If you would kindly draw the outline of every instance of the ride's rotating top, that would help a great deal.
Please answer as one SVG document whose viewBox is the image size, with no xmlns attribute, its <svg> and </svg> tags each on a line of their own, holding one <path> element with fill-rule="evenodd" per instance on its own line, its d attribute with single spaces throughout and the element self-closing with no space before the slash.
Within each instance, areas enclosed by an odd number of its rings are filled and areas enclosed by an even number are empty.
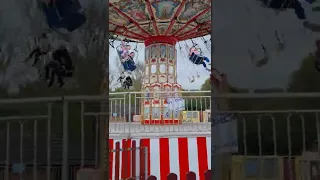
<svg viewBox="0 0 320 180">
<path fill-rule="evenodd" d="M 109 0 L 109 32 L 119 36 L 125 37 L 133 41 L 144 42 L 151 39 L 156 36 L 165 36 L 174 38 L 178 41 L 180 41 L 203 36 L 208 35 L 211 29 L 211 0 Z"/>
</svg>

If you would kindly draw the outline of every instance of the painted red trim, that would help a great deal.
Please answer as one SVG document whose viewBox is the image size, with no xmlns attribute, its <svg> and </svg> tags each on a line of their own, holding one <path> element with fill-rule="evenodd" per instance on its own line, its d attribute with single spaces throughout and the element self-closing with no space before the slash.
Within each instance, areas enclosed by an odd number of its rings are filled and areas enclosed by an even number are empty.
<svg viewBox="0 0 320 180">
<path fill-rule="evenodd" d="M 120 171 L 119 173 L 120 169 L 120 142 L 116 142 L 116 146 L 115 159 L 115 180 L 119 180 L 120 176 Z"/>
<path fill-rule="evenodd" d="M 134 41 L 142 41 L 145 39 L 136 37 L 135 36 L 125 35 L 126 38 L 128 39 L 132 39 Z M 124 34 L 116 31 L 108 31 L 110 32 L 121 36 L 125 36 L 123 35 Z"/>
<path fill-rule="evenodd" d="M 209 33 L 209 31 L 207 30 L 201 30 L 201 32 L 193 33 L 189 35 L 185 36 L 177 37 L 179 40 L 180 41 L 186 40 L 194 38 L 196 38 L 208 35 Z"/>
<path fill-rule="evenodd" d="M 186 25 L 184 25 L 178 30 L 174 33 L 171 35 L 174 36 L 184 29 L 186 28 L 184 27 L 187 27 L 190 23 L 195 21 L 197 18 L 206 13 L 210 10 L 211 10 L 211 6 L 209 7 L 208 8 L 204 10 L 200 13 L 192 18 L 186 23 L 184 24 Z"/>
<path fill-rule="evenodd" d="M 190 33 L 195 33 L 200 30 L 200 31 L 204 29 L 210 28 L 211 24 L 210 25 L 211 21 L 212 20 L 208 21 L 202 24 L 199 24 L 190 30 L 188 30 L 188 31 L 177 34 L 176 37 L 178 37 L 182 35 L 184 36 Z"/>
<path fill-rule="evenodd" d="M 110 151 L 111 150 L 115 149 L 114 148 L 114 141 L 113 139 L 109 139 L 109 160 L 108 164 L 109 162 L 109 171 L 110 177 L 113 177 L 113 163 L 114 159 L 113 158 L 113 153 L 115 152 Z"/>
<path fill-rule="evenodd" d="M 120 29 L 122 29 L 125 31 L 123 33 L 129 32 L 130 33 L 134 34 L 134 35 L 139 37 L 143 39 L 147 38 L 148 37 L 150 36 L 144 36 L 142 35 L 129 30 L 129 29 L 124 26 L 121 26 L 116 24 L 112 22 L 108 22 L 111 24 L 116 26 L 115 30 L 109 30 L 111 33 L 111 31 L 115 32 Z M 121 35 L 123 34 L 118 34 Z"/>
<path fill-rule="evenodd" d="M 169 151 L 170 153 L 169 144 L 169 139 L 167 138 L 161 138 L 159 139 L 159 143 L 160 161 L 160 180 L 167 180 L 167 176 L 170 172 L 170 160 Z"/>
<path fill-rule="evenodd" d="M 131 177 L 137 177 L 136 170 L 136 163 L 137 165 L 136 160 L 136 153 L 137 151 L 136 140 L 133 140 L 132 143 L 132 159 L 131 163 L 132 169 L 130 178 Z"/>
<path fill-rule="evenodd" d="M 128 148 L 125 152 L 127 153 L 126 157 L 127 156 L 126 168 L 127 166 L 126 179 L 127 179 L 131 177 L 131 169 L 132 171 L 131 167 L 132 169 L 131 164 L 132 157 L 131 155 L 132 149 L 131 151 L 132 145 L 132 141 L 131 139 L 127 139 L 127 148 Z"/>
<path fill-rule="evenodd" d="M 128 147 L 127 146 L 127 141 L 126 139 L 122 139 L 122 144 L 121 159 L 121 179 L 125 179 L 127 178 L 126 174 L 127 176 L 127 163 L 128 165 L 127 160 L 128 162 L 127 151 Z"/>
<path fill-rule="evenodd" d="M 177 19 L 181 12 L 184 5 L 186 4 L 187 0 L 183 0 L 177 10 L 173 17 L 173 18 L 168 28 L 164 34 L 167 35 L 168 35 L 168 34 L 171 30 L 173 27 L 174 23 L 176 23 Z"/>
<path fill-rule="evenodd" d="M 138 34 L 128 30 L 127 28 L 123 27 L 118 27 L 114 32 L 114 30 L 112 31 L 108 31 L 114 33 L 121 36 L 135 37 L 135 39 L 139 39 L 143 40 L 147 38 Z M 130 33 L 133 35 L 135 36 L 127 35 L 125 34 Z M 125 32 L 120 32 L 120 29 L 123 29 L 124 31 Z"/>
<path fill-rule="evenodd" d="M 190 39 L 195 38 L 200 36 L 204 36 L 208 34 L 209 34 L 208 30 L 204 29 L 201 30 L 196 32 L 191 32 L 187 34 L 182 34 L 181 36 L 177 36 L 179 40 L 180 39 Z"/>
<path fill-rule="evenodd" d="M 188 139 L 186 138 L 178 138 L 178 145 L 179 159 L 180 169 L 179 167 L 180 180 L 186 180 L 186 176 L 182 176 L 189 172 L 189 165 L 188 148 Z M 190 163 L 192 163 L 191 161 Z"/>
<path fill-rule="evenodd" d="M 150 15 L 151 15 L 152 21 L 153 26 L 157 35 L 161 35 L 160 34 L 157 24 L 156 19 L 153 13 L 151 3 L 149 0 L 145 0 L 147 7 L 148 10 Z"/>
<path fill-rule="evenodd" d="M 141 145 L 142 141 L 141 139 L 140 142 L 139 156 L 140 160 L 139 158 L 140 172 L 139 170 L 140 175 L 139 173 L 140 180 L 144 180 L 146 179 L 145 174 L 145 155 L 143 145 L 142 143 Z"/>
<path fill-rule="evenodd" d="M 144 41 L 146 47 L 153 44 L 159 43 L 163 43 L 167 44 L 174 45 L 177 43 L 178 39 L 172 36 L 153 36 L 151 37 L 146 39 L 145 42 Z"/>
<path fill-rule="evenodd" d="M 173 19 L 168 27 L 168 28 L 165 33 L 165 35 L 169 35 L 168 34 L 171 30 L 172 29 L 174 24 L 175 24 L 176 20 L 176 19 L 181 12 L 183 8 L 183 7 L 186 3 L 188 1 L 184 0 L 183 0 L 177 10 L 173 17 L 175 18 Z"/>
<path fill-rule="evenodd" d="M 121 15 L 129 20 L 144 33 L 148 35 L 148 36 L 152 36 L 140 26 L 139 23 L 138 23 L 132 18 L 124 13 L 115 6 L 110 2 L 109 3 L 109 7 L 113 7 L 115 11 Z"/>
<path fill-rule="evenodd" d="M 205 180 L 205 173 L 208 169 L 208 163 L 207 148 L 206 137 L 197 137 L 198 156 L 198 166 L 199 172 L 198 170 L 199 176 L 199 180 Z"/>
</svg>

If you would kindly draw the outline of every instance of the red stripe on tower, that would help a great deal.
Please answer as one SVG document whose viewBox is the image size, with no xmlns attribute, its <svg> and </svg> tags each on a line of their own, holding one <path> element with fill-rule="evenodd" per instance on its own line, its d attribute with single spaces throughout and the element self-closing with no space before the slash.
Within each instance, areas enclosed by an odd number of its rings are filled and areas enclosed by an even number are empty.
<svg viewBox="0 0 320 180">
<path fill-rule="evenodd" d="M 167 178 L 167 176 L 170 172 L 170 164 L 169 151 L 170 153 L 169 146 L 169 139 L 167 138 L 160 138 L 159 140 L 160 164 L 160 180 L 166 180 Z"/>
<path fill-rule="evenodd" d="M 108 152 L 109 156 L 109 163 L 108 161 L 109 165 L 109 178 L 110 176 L 112 180 L 113 174 L 112 174 L 113 172 L 113 155 L 114 151 L 113 153 L 114 145 L 114 141 L 113 139 L 109 139 L 109 150 L 108 148 L 109 154 Z"/>
<path fill-rule="evenodd" d="M 120 174 L 119 170 L 120 172 L 120 142 L 116 142 L 116 146 L 115 159 L 115 180 L 119 180 Z"/>
<path fill-rule="evenodd" d="M 199 176 L 201 178 L 198 180 L 205 180 L 205 178 L 204 174 L 208 169 L 208 160 L 206 142 L 206 137 L 197 137 L 198 156 Z"/>
<path fill-rule="evenodd" d="M 188 153 L 188 139 L 186 138 L 178 138 L 178 148 L 179 156 L 180 174 L 180 180 L 186 180 L 186 173 L 189 172 L 189 168 Z M 190 163 L 192 163 L 191 161 Z"/>
<path fill-rule="evenodd" d="M 131 161 L 132 166 L 131 177 L 135 178 L 136 176 L 136 163 L 137 165 L 136 157 L 136 153 L 137 149 L 135 148 L 137 148 L 136 144 L 136 140 L 133 140 L 132 143 L 132 163 Z"/>
<path fill-rule="evenodd" d="M 127 155 L 126 151 L 127 147 L 126 139 L 123 139 L 122 142 L 121 158 L 121 179 L 126 179 L 126 175 L 127 167 L 126 168 L 127 161 L 128 157 L 127 159 Z"/>
<path fill-rule="evenodd" d="M 132 141 L 131 139 L 127 139 L 127 151 L 126 149 L 127 156 L 127 160 L 126 165 L 127 169 L 126 178 L 132 177 L 131 176 L 131 166 L 132 156 L 131 158 L 132 148 L 131 150 L 132 146 Z"/>
</svg>

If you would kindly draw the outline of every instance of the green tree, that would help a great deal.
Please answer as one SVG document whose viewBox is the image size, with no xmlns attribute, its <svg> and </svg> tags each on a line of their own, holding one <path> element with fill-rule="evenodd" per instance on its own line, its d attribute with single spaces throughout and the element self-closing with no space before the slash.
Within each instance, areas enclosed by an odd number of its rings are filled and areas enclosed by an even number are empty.
<svg viewBox="0 0 320 180">
<path fill-rule="evenodd" d="M 209 77 L 208 80 L 207 78 L 203 84 L 202 83 L 201 90 L 203 91 L 207 90 L 211 90 L 211 85 Z"/>
</svg>

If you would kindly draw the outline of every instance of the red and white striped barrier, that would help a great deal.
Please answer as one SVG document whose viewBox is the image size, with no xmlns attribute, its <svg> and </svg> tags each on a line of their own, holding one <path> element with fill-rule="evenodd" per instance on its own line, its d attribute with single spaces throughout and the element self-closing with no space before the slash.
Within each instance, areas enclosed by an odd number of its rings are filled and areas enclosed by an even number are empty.
<svg viewBox="0 0 320 180">
<path fill-rule="evenodd" d="M 196 137 L 192 138 L 186 137 L 180 137 L 178 138 L 153 138 L 120 140 L 110 139 L 109 142 L 109 148 L 114 150 L 109 153 L 110 176 L 112 180 L 125 179 L 129 177 L 139 177 L 143 180 L 146 174 L 144 169 L 147 169 L 147 176 L 154 175 L 160 180 L 165 180 L 169 173 L 177 173 L 178 179 L 185 180 L 185 176 L 187 172 L 192 171 L 196 173 L 198 180 L 205 180 L 204 173 L 211 168 L 211 137 Z M 140 150 L 131 150 L 131 148 L 135 148 L 140 146 Z M 146 156 L 144 152 L 146 148 L 143 147 L 147 147 L 148 154 Z M 146 163 L 148 167 L 144 167 Z"/>
</svg>

